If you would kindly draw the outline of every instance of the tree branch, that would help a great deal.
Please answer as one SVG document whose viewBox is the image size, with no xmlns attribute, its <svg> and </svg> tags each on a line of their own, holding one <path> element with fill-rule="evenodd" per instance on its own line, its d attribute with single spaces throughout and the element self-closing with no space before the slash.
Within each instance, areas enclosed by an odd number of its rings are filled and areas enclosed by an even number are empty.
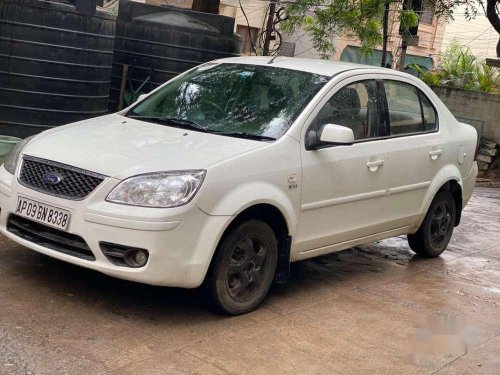
<svg viewBox="0 0 500 375">
<path fill-rule="evenodd" d="M 498 0 L 487 0 L 487 5 L 486 14 L 488 19 L 491 24 L 500 35 L 500 18 L 498 14 L 497 15 L 496 6 Z"/>
</svg>

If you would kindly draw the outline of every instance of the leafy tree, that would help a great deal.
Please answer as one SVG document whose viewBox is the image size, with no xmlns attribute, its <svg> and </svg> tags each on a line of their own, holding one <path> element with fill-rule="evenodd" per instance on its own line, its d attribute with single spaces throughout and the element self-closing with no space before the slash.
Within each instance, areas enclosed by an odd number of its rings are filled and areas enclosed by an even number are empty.
<svg viewBox="0 0 500 375">
<path fill-rule="evenodd" d="M 297 0 L 286 5 L 288 19 L 281 25 L 285 32 L 292 33 L 298 28 L 302 28 L 311 38 L 313 45 L 323 58 L 328 58 L 334 50 L 333 38 L 340 34 L 359 39 L 364 50 L 368 51 L 381 44 L 382 40 L 381 29 L 382 18 L 384 10 L 385 0 Z"/>
<path fill-rule="evenodd" d="M 411 10 L 403 10 L 404 0 L 297 0 L 286 3 L 286 11 L 289 18 L 281 25 L 285 32 L 292 33 L 298 28 L 302 28 L 311 38 L 313 45 L 323 58 L 327 58 L 335 51 L 332 41 L 335 36 L 342 35 L 358 39 L 364 52 L 369 52 L 383 42 L 382 23 L 386 5 L 390 5 L 390 12 L 396 12 L 398 20 L 404 28 L 410 28 L 416 25 L 418 20 L 418 14 Z M 424 4 L 435 9 L 435 15 L 447 20 L 452 19 L 454 10 L 460 6 L 465 5 L 465 12 L 468 19 L 475 18 L 479 10 L 484 10 L 493 26 L 500 34 L 500 20 L 498 16 L 498 5 L 500 0 L 487 0 L 488 13 L 484 6 L 483 0 L 423 0 Z"/>
</svg>

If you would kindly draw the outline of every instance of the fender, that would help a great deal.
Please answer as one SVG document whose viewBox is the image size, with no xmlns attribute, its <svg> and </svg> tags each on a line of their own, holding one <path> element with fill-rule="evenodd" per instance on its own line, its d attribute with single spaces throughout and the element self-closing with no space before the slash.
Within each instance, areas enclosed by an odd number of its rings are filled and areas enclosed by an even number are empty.
<svg viewBox="0 0 500 375">
<path fill-rule="evenodd" d="M 273 184 L 262 181 L 259 181 L 235 186 L 233 189 L 223 195 L 220 200 L 209 201 L 203 199 L 197 202 L 198 207 L 207 214 L 215 216 L 236 216 L 248 208 L 260 204 L 268 204 L 277 208 L 283 214 L 289 230 L 289 235 L 293 237 L 295 234 L 298 222 L 298 218 L 296 214 L 299 210 L 295 207 L 298 203 L 294 204 L 290 196 Z M 293 196 L 300 197 L 294 192 Z M 210 194 L 205 195 L 210 197 Z"/>
<path fill-rule="evenodd" d="M 435 196 L 440 189 L 444 185 L 448 182 L 454 180 L 461 186 L 463 193 L 463 184 L 461 174 L 459 170 L 455 165 L 451 164 L 447 164 L 440 169 L 431 182 L 421 206 L 420 210 L 421 214 L 414 227 L 411 228 L 410 233 L 415 233 L 418 229 L 424 220 L 428 210 Z"/>
</svg>

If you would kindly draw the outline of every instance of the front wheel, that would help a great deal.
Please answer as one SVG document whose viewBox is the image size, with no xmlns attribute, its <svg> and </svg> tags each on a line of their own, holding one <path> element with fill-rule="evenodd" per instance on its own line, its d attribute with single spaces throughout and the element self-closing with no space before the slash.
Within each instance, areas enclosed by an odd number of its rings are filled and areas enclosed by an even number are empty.
<svg viewBox="0 0 500 375">
<path fill-rule="evenodd" d="M 423 222 L 418 230 L 415 234 L 410 234 L 407 236 L 410 248 L 418 254 L 427 257 L 437 257 L 445 250 L 450 240 L 452 235 L 456 217 L 456 207 L 455 202 L 449 191 L 440 191 L 435 197 L 429 209 Z"/>
<path fill-rule="evenodd" d="M 249 312 L 256 308 L 266 296 L 273 281 L 277 266 L 278 248 L 276 237 L 271 227 L 262 221 L 252 219 L 235 226 L 222 240 L 216 252 L 208 278 L 207 285 L 215 305 L 221 310 L 232 315 L 237 315 Z"/>
</svg>

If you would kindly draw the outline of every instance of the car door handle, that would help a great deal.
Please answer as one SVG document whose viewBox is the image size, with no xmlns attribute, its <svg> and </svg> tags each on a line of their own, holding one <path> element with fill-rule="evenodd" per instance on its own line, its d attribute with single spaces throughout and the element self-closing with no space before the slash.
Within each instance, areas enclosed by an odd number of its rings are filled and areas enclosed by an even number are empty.
<svg viewBox="0 0 500 375">
<path fill-rule="evenodd" d="M 378 170 L 379 167 L 384 165 L 384 160 L 377 160 L 375 161 L 371 161 L 366 164 L 370 171 L 374 172 Z"/>
<path fill-rule="evenodd" d="M 440 149 L 430 150 L 429 154 L 432 160 L 437 160 L 442 153 L 444 151 Z"/>
</svg>

